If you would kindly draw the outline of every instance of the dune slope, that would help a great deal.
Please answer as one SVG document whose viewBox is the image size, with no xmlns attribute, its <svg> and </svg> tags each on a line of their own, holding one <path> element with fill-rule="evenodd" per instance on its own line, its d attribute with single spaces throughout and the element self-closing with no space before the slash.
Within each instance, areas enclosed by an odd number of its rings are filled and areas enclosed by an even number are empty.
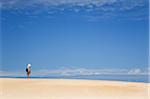
<svg viewBox="0 0 150 99">
<path fill-rule="evenodd" d="M 148 91 L 149 85 L 145 83 L 122 82 L 116 81 L 111 81 L 91 80 L 75 80 L 55 79 L 18 79 L 4 78 L 0 78 L 0 99 L 148 99 Z"/>
</svg>

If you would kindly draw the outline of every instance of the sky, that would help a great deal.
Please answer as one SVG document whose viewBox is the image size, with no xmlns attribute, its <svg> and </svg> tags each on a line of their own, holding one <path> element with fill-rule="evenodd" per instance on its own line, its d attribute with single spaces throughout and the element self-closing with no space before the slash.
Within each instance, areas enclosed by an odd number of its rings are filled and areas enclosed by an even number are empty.
<svg viewBox="0 0 150 99">
<path fill-rule="evenodd" d="M 68 69 L 72 68 L 78 70 L 78 69 L 87 70 L 105 69 L 118 72 L 118 70 L 129 69 L 129 72 L 135 71 L 135 73 L 139 73 L 142 70 L 148 68 L 148 25 L 148 17 L 149 11 L 148 4 L 148 0 L 28 0 L 0 0 L 1 16 L 1 59 L 0 63 L 2 71 L 24 71 L 27 63 L 31 64 L 33 70 L 48 70 L 57 69 L 61 70 Z"/>
</svg>

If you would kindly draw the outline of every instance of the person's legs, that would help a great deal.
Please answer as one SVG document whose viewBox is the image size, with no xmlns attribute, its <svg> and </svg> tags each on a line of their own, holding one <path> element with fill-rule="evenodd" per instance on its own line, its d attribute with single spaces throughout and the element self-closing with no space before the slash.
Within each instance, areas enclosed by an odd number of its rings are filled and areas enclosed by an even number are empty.
<svg viewBox="0 0 150 99">
<path fill-rule="evenodd" d="M 28 79 L 29 78 L 29 74 L 27 74 Z"/>
<path fill-rule="evenodd" d="M 27 72 L 27 77 L 30 78 L 30 71 Z"/>
</svg>

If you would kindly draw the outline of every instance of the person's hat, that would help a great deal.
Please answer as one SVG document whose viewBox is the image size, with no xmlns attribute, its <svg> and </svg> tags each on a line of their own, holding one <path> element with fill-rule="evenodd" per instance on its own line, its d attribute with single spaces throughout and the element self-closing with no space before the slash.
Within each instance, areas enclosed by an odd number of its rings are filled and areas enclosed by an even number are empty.
<svg viewBox="0 0 150 99">
<path fill-rule="evenodd" d="M 27 64 L 27 67 L 31 67 L 31 64 Z"/>
</svg>

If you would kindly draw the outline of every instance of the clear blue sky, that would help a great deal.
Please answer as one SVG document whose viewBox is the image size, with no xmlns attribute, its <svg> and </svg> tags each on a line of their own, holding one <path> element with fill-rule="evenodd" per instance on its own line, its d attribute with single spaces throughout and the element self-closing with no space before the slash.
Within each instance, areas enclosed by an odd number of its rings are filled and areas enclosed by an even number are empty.
<svg viewBox="0 0 150 99">
<path fill-rule="evenodd" d="M 3 70 L 20 70 L 24 69 L 27 63 L 31 63 L 34 69 L 52 69 L 64 67 L 91 68 L 148 68 L 148 0 L 82 0 L 72 0 L 68 1 L 64 0 L 56 2 L 55 0 L 32 0 L 28 1 L 24 0 L 7 0 L 2 2 L 1 13 L 2 31 L 1 30 L 2 37 L 2 63 L 1 65 Z"/>
</svg>

